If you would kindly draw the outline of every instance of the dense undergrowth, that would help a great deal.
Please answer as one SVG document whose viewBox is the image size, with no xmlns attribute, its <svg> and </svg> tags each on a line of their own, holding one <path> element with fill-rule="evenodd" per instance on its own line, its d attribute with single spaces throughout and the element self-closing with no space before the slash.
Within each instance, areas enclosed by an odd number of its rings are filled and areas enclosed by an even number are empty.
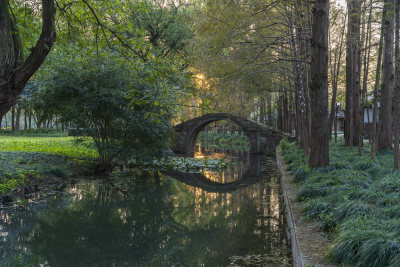
<svg viewBox="0 0 400 267">
<path fill-rule="evenodd" d="M 295 144 L 282 141 L 281 145 L 285 160 L 289 165 L 288 169 L 292 172 L 296 181 L 301 187 L 298 197 L 303 203 L 304 215 L 308 218 L 317 221 L 322 230 L 329 233 L 333 238 L 330 254 L 331 259 L 337 263 L 371 267 L 386 266 L 400 266 L 400 172 L 392 170 L 393 156 L 391 152 L 379 152 L 374 162 L 370 158 L 370 148 L 367 144 L 362 148 L 363 155 L 359 156 L 356 149 L 350 150 L 341 138 L 337 144 L 331 143 L 330 148 L 330 156 L 331 166 L 324 168 L 311 169 L 307 167 L 307 159 L 303 156 L 302 152 Z"/>
<path fill-rule="evenodd" d="M 249 142 L 248 137 L 242 134 L 228 132 L 226 133 L 210 132 L 202 131 L 198 136 L 197 141 L 206 143 L 221 144 L 221 145 L 226 144 L 238 146 L 249 146 Z"/>
</svg>

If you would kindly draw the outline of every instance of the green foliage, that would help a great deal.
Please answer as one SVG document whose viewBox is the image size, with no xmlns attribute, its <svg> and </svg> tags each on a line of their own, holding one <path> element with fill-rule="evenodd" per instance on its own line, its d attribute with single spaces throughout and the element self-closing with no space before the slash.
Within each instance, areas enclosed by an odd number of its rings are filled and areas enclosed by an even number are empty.
<svg viewBox="0 0 400 267">
<path fill-rule="evenodd" d="M 392 153 L 379 153 L 374 161 L 370 160 L 368 152 L 359 157 L 356 151 L 352 151 L 345 147 L 342 139 L 338 144 L 331 144 L 330 149 L 331 166 L 326 168 L 310 169 L 308 175 L 302 175 L 307 169 L 307 159 L 301 154 L 301 150 L 296 145 L 282 141 L 282 147 L 285 161 L 289 162 L 291 171 L 300 177 L 294 179 L 301 184 L 301 189 L 298 196 L 304 206 L 304 214 L 307 218 L 315 220 L 320 226 L 322 230 L 332 234 L 333 242 L 330 254 L 333 260 L 338 263 L 359 266 L 398 266 L 400 255 L 399 231 L 400 227 L 400 172 L 392 171 Z M 367 144 L 363 152 L 367 152 L 369 148 Z"/>
<path fill-rule="evenodd" d="M 180 55 L 184 54 L 187 41 L 191 38 L 192 32 L 188 24 L 185 19 L 186 10 L 184 5 L 173 3 L 175 2 L 163 2 L 151 1 L 135 0 L 133 3 L 132 13 L 130 17 L 130 21 L 135 28 L 135 32 L 130 32 L 127 36 L 136 36 L 138 30 L 143 34 L 144 39 L 149 41 L 152 46 L 151 52 L 157 56 L 167 58 L 179 57 Z"/>
<path fill-rule="evenodd" d="M 76 127 L 84 130 L 93 139 L 93 143 L 89 143 L 98 153 L 100 168 L 105 169 L 109 168 L 115 159 L 126 160 L 133 156 L 143 158 L 155 155 L 159 156 L 167 149 L 169 144 L 168 140 L 171 132 L 170 120 L 175 109 L 175 99 L 179 93 L 179 89 L 172 79 L 171 73 L 155 72 L 150 66 L 135 62 L 127 62 L 123 60 L 99 58 L 85 54 L 70 56 L 59 54 L 59 61 L 53 61 L 38 80 L 42 94 L 47 96 L 46 105 L 47 109 L 52 110 L 57 114 L 61 122 L 70 123 Z"/>
<path fill-rule="evenodd" d="M 19 186 L 21 186 L 25 183 L 25 179 L 26 173 L 23 171 L 19 171 L 15 173 L 9 173 L 1 177 L 0 178 L 0 194 L 6 194 L 10 193 L 13 189 Z"/>
</svg>

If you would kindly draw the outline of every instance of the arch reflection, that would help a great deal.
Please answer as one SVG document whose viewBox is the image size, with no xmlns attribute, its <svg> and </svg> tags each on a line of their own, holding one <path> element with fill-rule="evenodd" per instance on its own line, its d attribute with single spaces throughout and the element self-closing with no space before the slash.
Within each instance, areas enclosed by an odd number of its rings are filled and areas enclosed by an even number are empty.
<svg viewBox="0 0 400 267">
<path fill-rule="evenodd" d="M 245 162 L 234 162 L 238 164 L 246 165 L 240 172 L 234 170 L 230 178 L 226 178 L 233 169 L 226 170 L 222 173 L 206 171 L 202 171 L 201 173 L 189 173 L 174 171 L 163 171 L 164 174 L 174 178 L 188 185 L 196 187 L 208 192 L 218 192 L 223 193 L 230 192 L 245 188 L 264 180 L 267 180 L 276 175 L 275 159 L 269 156 L 250 154 L 245 151 L 246 158 Z"/>
</svg>

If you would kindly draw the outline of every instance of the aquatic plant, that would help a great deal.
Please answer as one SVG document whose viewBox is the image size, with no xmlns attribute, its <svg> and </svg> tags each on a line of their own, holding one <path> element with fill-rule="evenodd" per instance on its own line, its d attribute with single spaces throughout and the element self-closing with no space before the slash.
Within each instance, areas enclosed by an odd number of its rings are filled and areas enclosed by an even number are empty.
<svg viewBox="0 0 400 267">
<path fill-rule="evenodd" d="M 131 168 L 137 168 L 151 170 L 167 170 L 184 172 L 191 173 L 198 173 L 202 170 L 219 171 L 225 168 L 231 164 L 231 163 L 222 159 L 201 159 L 182 157 L 169 157 L 167 158 L 162 158 L 150 161 L 144 161 L 132 160 L 127 164 Z"/>
</svg>

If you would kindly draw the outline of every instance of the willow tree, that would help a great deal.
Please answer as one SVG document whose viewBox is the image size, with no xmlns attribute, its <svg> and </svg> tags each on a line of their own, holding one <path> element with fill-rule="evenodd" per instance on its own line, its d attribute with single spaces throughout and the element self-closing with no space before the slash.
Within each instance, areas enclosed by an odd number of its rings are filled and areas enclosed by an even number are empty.
<svg viewBox="0 0 400 267">
<path fill-rule="evenodd" d="M 56 39 L 55 26 L 55 15 L 56 11 L 53 0 L 42 0 L 42 30 L 39 38 L 28 57 L 24 60 L 22 44 L 17 27 L 15 19 L 11 12 L 9 0 L 2 0 L 0 3 L 0 89 L 0 117 L 6 114 L 15 103 L 22 92 L 26 84 L 29 80 L 42 64 L 52 47 Z"/>
</svg>

